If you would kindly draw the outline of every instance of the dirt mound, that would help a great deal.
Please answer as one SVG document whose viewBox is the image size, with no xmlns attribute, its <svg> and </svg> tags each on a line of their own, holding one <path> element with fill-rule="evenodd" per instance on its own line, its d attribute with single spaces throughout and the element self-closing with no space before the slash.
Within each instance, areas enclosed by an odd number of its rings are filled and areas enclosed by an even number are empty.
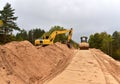
<svg viewBox="0 0 120 84">
<path fill-rule="evenodd" d="M 57 74 L 59 73 L 68 65 L 73 53 L 73 50 L 70 49 L 65 45 L 58 43 L 49 46 L 43 47 L 36 47 L 32 45 L 32 44 L 27 41 L 24 41 L 20 42 L 12 42 L 2 46 L 0 46 L 0 84 L 41 84 L 46 80 L 53 77 Z"/>
</svg>

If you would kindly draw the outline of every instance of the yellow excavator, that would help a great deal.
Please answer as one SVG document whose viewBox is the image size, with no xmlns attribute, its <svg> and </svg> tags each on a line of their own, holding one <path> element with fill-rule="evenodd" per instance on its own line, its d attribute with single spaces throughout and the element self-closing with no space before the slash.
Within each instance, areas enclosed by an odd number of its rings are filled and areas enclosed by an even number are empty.
<svg viewBox="0 0 120 84">
<path fill-rule="evenodd" d="M 3 25 L 3 21 L 1 19 L 0 21 L 0 27 L 4 26 Z"/>
<path fill-rule="evenodd" d="M 41 39 L 36 39 L 35 41 L 35 45 L 40 45 L 45 46 L 51 44 L 55 43 L 54 42 L 54 38 L 55 40 L 56 35 L 63 34 L 64 34 L 68 33 L 68 37 L 67 42 L 69 48 L 70 46 L 70 42 L 72 35 L 73 29 L 71 28 L 70 30 L 64 29 L 66 30 L 56 30 L 51 33 L 50 36 L 46 36 Z"/>
<path fill-rule="evenodd" d="M 88 38 L 86 36 L 82 36 L 81 38 L 80 36 L 81 42 L 79 46 L 81 50 L 88 50 L 89 48 L 89 43 L 87 41 Z"/>
</svg>

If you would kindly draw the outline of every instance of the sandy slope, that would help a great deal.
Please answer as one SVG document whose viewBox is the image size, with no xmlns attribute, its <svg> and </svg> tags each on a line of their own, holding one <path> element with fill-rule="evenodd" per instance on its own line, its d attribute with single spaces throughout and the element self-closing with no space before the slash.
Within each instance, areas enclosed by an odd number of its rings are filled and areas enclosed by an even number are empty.
<svg viewBox="0 0 120 84">
<path fill-rule="evenodd" d="M 42 48 L 44 47 L 36 47 L 32 45 L 32 44 L 27 41 L 24 41 L 20 42 L 12 42 L 2 46 L 0 46 L 0 84 L 41 84 L 46 80 L 47 80 L 52 77 L 59 73 L 68 65 L 69 61 L 70 60 L 73 53 L 73 50 L 71 50 L 65 45 L 58 43 Z"/>
<path fill-rule="evenodd" d="M 60 74 L 56 77 L 50 81 L 48 81 L 44 84 L 120 84 L 120 71 L 119 73 L 120 67 L 120 63 L 114 60 L 110 57 L 103 53 L 99 50 L 93 49 L 89 49 L 91 50 L 77 50 L 73 51 L 75 52 L 74 59 L 73 57 L 72 61 L 68 67 Z"/>
</svg>

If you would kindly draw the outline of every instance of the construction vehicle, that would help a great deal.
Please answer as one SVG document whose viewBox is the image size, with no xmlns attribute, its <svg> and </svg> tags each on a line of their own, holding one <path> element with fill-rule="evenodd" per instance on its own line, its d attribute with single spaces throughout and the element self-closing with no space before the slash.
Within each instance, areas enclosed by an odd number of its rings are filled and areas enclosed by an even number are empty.
<svg viewBox="0 0 120 84">
<path fill-rule="evenodd" d="M 43 38 L 41 39 L 36 39 L 35 41 L 35 45 L 40 45 L 45 46 L 51 44 L 55 43 L 54 42 L 54 38 L 55 40 L 56 35 L 63 34 L 64 34 L 68 33 L 68 37 L 67 42 L 68 47 L 72 47 L 70 46 L 70 42 L 72 35 L 73 29 L 72 28 L 69 30 L 64 29 L 66 30 L 56 30 L 51 33 L 50 36 L 43 36 Z"/>
<path fill-rule="evenodd" d="M 87 41 L 88 38 L 86 36 L 82 36 L 81 38 L 80 36 L 81 42 L 79 46 L 81 50 L 88 50 L 89 48 L 89 43 Z"/>
<path fill-rule="evenodd" d="M 1 19 L 0 21 L 0 27 L 4 26 L 3 25 L 3 21 Z"/>
</svg>

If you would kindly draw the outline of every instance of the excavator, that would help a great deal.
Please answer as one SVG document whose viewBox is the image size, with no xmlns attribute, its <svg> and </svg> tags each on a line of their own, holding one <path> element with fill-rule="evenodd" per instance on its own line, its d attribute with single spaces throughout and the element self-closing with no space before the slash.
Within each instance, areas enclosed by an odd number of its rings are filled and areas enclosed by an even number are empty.
<svg viewBox="0 0 120 84">
<path fill-rule="evenodd" d="M 54 43 L 54 38 L 55 40 L 56 35 L 63 34 L 64 34 L 68 33 L 68 37 L 67 42 L 68 47 L 71 47 L 70 42 L 72 35 L 73 29 L 71 28 L 70 30 L 64 29 L 66 30 L 56 30 L 51 33 L 50 36 L 46 36 L 41 39 L 36 39 L 35 41 L 35 45 L 40 45 L 44 46 L 49 45 Z"/>
<path fill-rule="evenodd" d="M 89 43 L 87 41 L 88 38 L 86 36 L 82 36 L 81 38 L 80 36 L 81 42 L 79 46 L 81 50 L 88 50 L 89 48 Z"/>
<path fill-rule="evenodd" d="M 3 21 L 1 19 L 0 21 L 0 27 L 4 26 L 3 25 Z"/>
</svg>

